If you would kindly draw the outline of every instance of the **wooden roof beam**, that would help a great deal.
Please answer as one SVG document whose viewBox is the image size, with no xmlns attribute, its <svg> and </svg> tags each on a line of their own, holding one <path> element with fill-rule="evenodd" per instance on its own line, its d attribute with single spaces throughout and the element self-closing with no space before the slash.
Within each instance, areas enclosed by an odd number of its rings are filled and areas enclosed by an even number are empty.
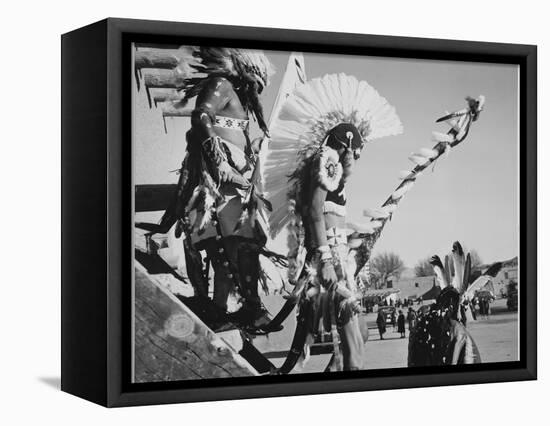
<svg viewBox="0 0 550 426">
<path fill-rule="evenodd" d="M 165 117 L 190 117 L 193 107 L 188 104 L 184 106 L 179 102 L 166 102 L 161 106 L 163 115 Z"/>
<path fill-rule="evenodd" d="M 139 50 L 135 52 L 135 67 L 139 69 L 147 68 L 164 69 L 173 69 L 177 67 L 181 59 L 171 50 L 151 50 L 149 51 Z"/>
<path fill-rule="evenodd" d="M 185 75 L 172 70 L 158 69 L 152 70 L 147 70 L 143 72 L 144 83 L 147 88 L 169 88 L 176 89 L 181 87 L 184 85 Z"/>
<path fill-rule="evenodd" d="M 184 96 L 184 92 L 179 92 L 175 89 L 161 88 L 157 88 L 155 89 L 151 89 L 151 96 L 154 103 L 157 108 L 159 103 L 170 102 L 176 102 L 181 101 Z"/>
<path fill-rule="evenodd" d="M 169 117 L 190 117 L 193 109 L 189 104 L 182 106 L 180 102 L 166 102 L 161 105 L 165 133 L 167 133 L 166 118 Z"/>
</svg>

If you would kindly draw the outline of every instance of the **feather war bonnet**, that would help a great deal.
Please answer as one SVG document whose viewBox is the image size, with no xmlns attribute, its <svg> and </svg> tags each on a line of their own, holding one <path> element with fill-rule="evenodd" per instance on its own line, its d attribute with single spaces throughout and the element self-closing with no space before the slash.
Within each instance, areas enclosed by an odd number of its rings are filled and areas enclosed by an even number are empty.
<svg viewBox="0 0 550 426">
<path fill-rule="evenodd" d="M 273 239 L 289 221 L 293 213 L 289 207 L 293 202 L 291 194 L 296 192 L 292 188 L 300 182 L 292 182 L 296 172 L 321 146 L 328 131 L 341 123 L 349 123 L 355 126 L 365 143 L 382 137 L 400 134 L 403 130 L 401 122 L 393 106 L 365 81 L 360 81 L 355 77 L 340 73 L 316 78 L 297 88 L 289 97 L 279 112 L 274 128 L 270 129 L 271 135 L 264 173 L 265 189 L 274 211 L 270 216 L 270 232 Z"/>
</svg>

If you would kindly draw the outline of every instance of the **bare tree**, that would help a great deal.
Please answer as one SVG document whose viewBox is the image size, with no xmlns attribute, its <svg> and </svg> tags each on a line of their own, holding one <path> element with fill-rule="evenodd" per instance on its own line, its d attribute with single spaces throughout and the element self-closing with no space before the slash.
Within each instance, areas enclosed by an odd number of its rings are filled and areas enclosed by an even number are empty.
<svg viewBox="0 0 550 426">
<path fill-rule="evenodd" d="M 404 263 L 400 257 L 394 253 L 388 252 L 379 254 L 370 261 L 370 271 L 378 288 L 384 285 L 390 277 L 393 277 L 398 280 L 404 268 Z"/>
<path fill-rule="evenodd" d="M 415 276 L 418 277 L 422 277 L 431 276 L 435 275 L 433 267 L 430 263 L 430 257 L 428 257 L 418 261 L 416 265 L 414 267 Z"/>
</svg>

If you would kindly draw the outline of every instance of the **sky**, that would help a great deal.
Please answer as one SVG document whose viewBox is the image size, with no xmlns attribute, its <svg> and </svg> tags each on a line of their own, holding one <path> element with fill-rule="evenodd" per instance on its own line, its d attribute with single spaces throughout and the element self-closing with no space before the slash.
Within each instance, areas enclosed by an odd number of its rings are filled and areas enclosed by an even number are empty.
<svg viewBox="0 0 550 426">
<path fill-rule="evenodd" d="M 363 208 L 377 208 L 399 184 L 398 172 L 413 167 L 407 157 L 420 148 L 433 146 L 431 131 L 447 132 L 448 126 L 434 122 L 447 110 L 452 111 L 465 107 L 464 96 L 486 95 L 486 105 L 481 117 L 472 127 L 467 139 L 451 151 L 449 157 L 437 162 L 434 169 L 427 170 L 401 202 L 391 221 L 385 228 L 375 248 L 374 254 L 387 251 L 396 252 L 410 268 L 421 258 L 449 252 L 453 241 L 458 240 L 469 249 L 475 249 L 485 263 L 512 258 L 518 254 L 519 228 L 518 147 L 518 67 L 511 65 L 304 53 L 307 79 L 343 72 L 368 82 L 395 107 L 404 127 L 403 134 L 376 140 L 366 145 L 347 185 L 348 211 L 349 219 L 356 222 L 367 221 L 362 215 Z M 144 92 L 134 84 L 134 113 L 135 183 L 175 183 L 178 177 L 169 171 L 179 168 L 185 152 L 185 133 L 189 127 L 189 119 L 167 118 L 165 134 L 160 111 L 148 107 Z M 262 97 L 267 118 L 270 114 L 288 59 L 288 53 L 264 51 L 277 69 Z M 255 137 L 261 133 L 253 125 L 251 132 Z"/>
</svg>

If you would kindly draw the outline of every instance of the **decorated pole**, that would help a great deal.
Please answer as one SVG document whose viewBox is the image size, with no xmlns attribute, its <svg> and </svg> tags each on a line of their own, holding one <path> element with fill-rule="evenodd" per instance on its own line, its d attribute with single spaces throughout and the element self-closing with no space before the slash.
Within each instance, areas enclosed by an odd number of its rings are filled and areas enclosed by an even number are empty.
<svg viewBox="0 0 550 426">
<path fill-rule="evenodd" d="M 270 116 L 268 123 L 268 129 L 272 129 L 278 123 L 280 110 L 286 100 L 296 88 L 304 84 L 306 80 L 305 66 L 303 54 L 299 52 L 291 52 L 287 64 Z M 249 193 L 248 200 L 257 200 L 260 194 L 260 200 L 265 204 L 264 192 L 264 168 L 268 152 L 269 136 L 265 136 L 261 141 L 259 150 L 250 180 L 252 184 Z M 265 215 L 265 209 L 260 209 L 259 212 L 265 224 L 267 224 L 269 219 Z M 270 205 L 266 203 L 266 207 L 268 211 L 272 210 Z"/>
<path fill-rule="evenodd" d="M 291 52 L 287 64 L 275 101 L 272 108 L 268 123 L 268 129 L 273 129 L 277 124 L 279 120 L 279 113 L 284 103 L 296 88 L 302 85 L 306 82 L 305 64 L 303 54 L 299 52 Z M 264 137 L 260 148 L 259 159 L 253 173 L 251 180 L 255 184 L 262 187 L 263 172 L 262 167 L 264 165 L 268 150 L 269 137 Z"/>
<path fill-rule="evenodd" d="M 471 124 L 477 120 L 484 106 L 485 98 L 481 95 L 477 100 L 467 96 L 468 106 L 464 109 L 451 113 L 439 118 L 436 122 L 447 122 L 452 128 L 446 133 L 432 132 L 432 138 L 437 142 L 433 148 L 423 148 L 417 153 L 412 154 L 409 158 L 415 165 L 411 171 L 403 171 L 400 175 L 402 181 L 382 205 L 380 209 L 366 209 L 363 214 L 371 220 L 365 225 L 348 224 L 355 231 L 350 238 L 350 246 L 355 248 L 356 276 L 368 262 L 374 245 L 379 238 L 384 227 L 391 218 L 399 203 L 425 170 L 443 156 L 448 156 L 451 150 L 465 140 L 468 135 Z"/>
</svg>

